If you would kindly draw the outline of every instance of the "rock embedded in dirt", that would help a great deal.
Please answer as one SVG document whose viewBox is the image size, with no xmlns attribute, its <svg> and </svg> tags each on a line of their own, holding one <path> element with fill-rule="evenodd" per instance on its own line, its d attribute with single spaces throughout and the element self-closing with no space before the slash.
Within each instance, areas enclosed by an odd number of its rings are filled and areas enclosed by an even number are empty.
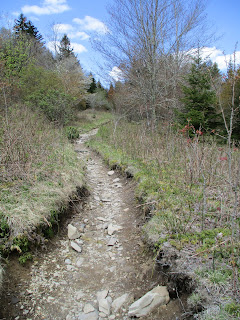
<svg viewBox="0 0 240 320">
<path fill-rule="evenodd" d="M 80 237 L 80 233 L 77 229 L 77 228 L 70 224 L 68 224 L 68 237 L 70 240 L 74 240 Z"/>
<path fill-rule="evenodd" d="M 113 183 L 116 183 L 120 181 L 120 178 L 115 178 L 113 181 Z"/>
<path fill-rule="evenodd" d="M 112 171 L 108 171 L 107 175 L 108 173 L 108 176 L 111 176 L 115 173 L 114 170 L 110 170 Z"/>
<path fill-rule="evenodd" d="M 99 302 L 99 312 L 104 313 L 106 315 L 110 315 L 111 309 L 111 304 L 108 299 L 100 299 Z"/>
<path fill-rule="evenodd" d="M 111 237 L 107 245 L 109 246 L 113 246 L 117 243 L 117 239 L 113 237 Z"/>
<path fill-rule="evenodd" d="M 111 222 L 108 226 L 108 233 L 109 235 L 113 235 L 113 233 L 122 229 L 122 227 L 118 226 L 114 226 Z"/>
<path fill-rule="evenodd" d="M 170 300 L 168 291 L 167 290 L 165 286 L 158 286 L 153 289 L 147 293 L 141 298 L 133 303 L 129 308 L 128 316 L 133 317 L 140 317 L 148 315 L 151 312 L 156 308 L 162 305 L 166 305 L 169 301 Z"/>
<path fill-rule="evenodd" d="M 70 241 L 72 242 L 70 243 L 72 248 L 76 251 L 80 253 L 82 252 L 82 248 L 76 243 L 74 241 Z"/>
<path fill-rule="evenodd" d="M 84 307 L 83 313 L 84 312 L 86 314 L 90 313 L 95 311 L 95 309 L 90 303 L 86 303 Z"/>
<path fill-rule="evenodd" d="M 80 313 L 77 318 L 79 320 L 98 320 L 98 312 L 96 311 L 89 313 L 88 314 Z M 74 319 L 76 319 L 75 317 Z"/>
<path fill-rule="evenodd" d="M 84 261 L 84 258 L 81 258 L 77 260 L 76 265 L 77 267 L 81 267 Z"/>
<path fill-rule="evenodd" d="M 100 299 L 105 299 L 107 297 L 109 290 L 104 290 L 97 292 L 97 301 L 102 300 Z"/>
<path fill-rule="evenodd" d="M 116 313 L 128 300 L 129 296 L 129 294 L 127 293 L 125 294 L 124 294 L 121 296 L 115 299 L 112 304 L 112 307 Z"/>
<path fill-rule="evenodd" d="M 67 265 L 71 264 L 71 260 L 70 259 L 66 259 L 65 262 L 65 264 L 69 264 Z"/>
</svg>

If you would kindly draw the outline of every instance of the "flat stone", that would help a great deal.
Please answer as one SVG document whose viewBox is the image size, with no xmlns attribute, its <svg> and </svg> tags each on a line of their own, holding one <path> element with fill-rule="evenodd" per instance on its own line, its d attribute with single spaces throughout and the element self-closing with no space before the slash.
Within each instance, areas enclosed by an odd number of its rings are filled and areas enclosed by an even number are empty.
<svg viewBox="0 0 240 320">
<path fill-rule="evenodd" d="M 117 239 L 113 237 L 111 237 L 107 245 L 109 246 L 113 246 L 117 243 Z"/>
<path fill-rule="evenodd" d="M 147 293 L 141 298 L 133 303 L 129 308 L 128 316 L 133 317 L 140 317 L 148 315 L 151 312 L 156 308 L 162 305 L 166 305 L 169 301 L 170 300 L 168 291 L 167 290 L 165 286 L 158 286 L 153 289 Z"/>
<path fill-rule="evenodd" d="M 109 220 L 103 217 L 97 217 L 97 219 L 101 221 L 106 222 Z"/>
<path fill-rule="evenodd" d="M 76 298 L 77 300 L 81 300 L 81 298 L 85 295 L 83 291 L 82 292 L 81 290 L 76 293 Z"/>
<path fill-rule="evenodd" d="M 98 320 L 98 313 L 99 312 L 95 311 L 87 314 L 82 313 L 78 314 L 78 315 L 77 319 L 80 320 Z M 74 319 L 76 319 L 75 317 Z"/>
<path fill-rule="evenodd" d="M 84 261 L 84 258 L 79 258 L 76 263 L 77 267 L 81 267 Z"/>
<path fill-rule="evenodd" d="M 120 230 L 123 228 L 119 226 L 113 226 L 113 225 L 111 222 L 108 226 L 108 233 L 109 235 L 113 235 L 114 232 L 115 234 L 115 232 Z"/>
<path fill-rule="evenodd" d="M 110 315 L 111 305 L 111 303 L 106 299 L 100 299 L 99 302 L 99 312 L 101 312 L 107 315 Z"/>
<path fill-rule="evenodd" d="M 112 304 L 112 307 L 116 313 L 128 300 L 129 296 L 129 294 L 125 293 L 127 294 L 124 294 L 118 298 L 115 299 Z"/>
<path fill-rule="evenodd" d="M 76 243 L 72 241 L 71 240 L 71 244 L 70 242 L 72 248 L 76 251 L 80 253 L 82 252 L 82 248 Z"/>
<path fill-rule="evenodd" d="M 113 181 L 113 183 L 116 183 L 120 181 L 120 179 L 119 178 L 115 178 Z"/>
<path fill-rule="evenodd" d="M 77 229 L 77 228 L 70 224 L 69 224 L 67 228 L 68 228 L 68 237 L 70 240 L 74 240 L 80 237 L 81 234 L 80 233 Z"/>
<path fill-rule="evenodd" d="M 115 172 L 112 170 L 107 173 L 109 175 L 107 176 L 112 176 Z"/>
<path fill-rule="evenodd" d="M 95 309 L 90 303 L 86 303 L 84 307 L 83 313 L 84 312 L 86 314 L 90 313 L 95 311 Z"/>
<path fill-rule="evenodd" d="M 98 301 L 102 299 L 105 299 L 107 297 L 109 290 L 104 290 L 97 292 L 97 299 Z"/>
</svg>

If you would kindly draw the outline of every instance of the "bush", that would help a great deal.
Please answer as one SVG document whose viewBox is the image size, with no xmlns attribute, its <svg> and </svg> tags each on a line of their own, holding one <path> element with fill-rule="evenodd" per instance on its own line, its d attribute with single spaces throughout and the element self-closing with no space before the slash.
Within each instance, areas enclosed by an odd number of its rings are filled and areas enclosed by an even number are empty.
<svg viewBox="0 0 240 320">
<path fill-rule="evenodd" d="M 71 126 L 67 126 L 65 129 L 65 133 L 68 139 L 71 141 L 79 138 L 79 130 L 75 127 Z"/>
</svg>

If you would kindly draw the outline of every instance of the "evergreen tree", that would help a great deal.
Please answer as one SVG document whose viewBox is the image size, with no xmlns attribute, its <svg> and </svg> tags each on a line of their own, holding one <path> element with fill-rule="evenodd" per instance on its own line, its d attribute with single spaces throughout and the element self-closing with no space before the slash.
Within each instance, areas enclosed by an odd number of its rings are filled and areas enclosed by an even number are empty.
<svg viewBox="0 0 240 320">
<path fill-rule="evenodd" d="M 62 59 L 68 58 L 72 56 L 74 56 L 73 49 L 71 46 L 70 40 L 67 35 L 65 33 L 60 42 L 59 49 L 59 57 L 60 61 Z"/>
<path fill-rule="evenodd" d="M 14 27 L 15 33 L 18 37 L 22 34 L 25 34 L 30 36 L 31 37 L 35 38 L 38 42 L 42 42 L 43 41 L 43 37 L 42 36 L 37 29 L 29 19 L 27 22 L 27 18 L 22 14 L 20 14 L 19 18 L 15 22 Z"/>
<path fill-rule="evenodd" d="M 187 85 L 181 87 L 184 95 L 182 101 L 184 104 L 184 111 L 181 115 L 181 117 L 185 122 L 187 119 L 191 119 L 191 124 L 197 129 L 201 127 L 206 128 L 204 129 L 216 127 L 216 96 L 215 92 L 211 87 L 211 81 L 210 70 L 206 68 L 206 64 L 202 62 L 202 60 L 199 55 L 198 57 L 194 59 L 190 72 L 186 79 L 187 81 Z"/>
<path fill-rule="evenodd" d="M 91 82 L 88 90 L 86 91 L 89 93 L 95 93 L 97 89 L 96 80 L 95 81 L 94 77 L 92 77 L 92 82 Z"/>
</svg>

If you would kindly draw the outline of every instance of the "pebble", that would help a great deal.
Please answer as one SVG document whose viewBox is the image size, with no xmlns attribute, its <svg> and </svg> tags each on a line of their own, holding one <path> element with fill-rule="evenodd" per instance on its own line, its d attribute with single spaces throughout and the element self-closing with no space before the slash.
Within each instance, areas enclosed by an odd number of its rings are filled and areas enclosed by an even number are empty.
<svg viewBox="0 0 240 320">
<path fill-rule="evenodd" d="M 77 267 L 81 267 L 84 261 L 84 258 L 79 258 L 76 263 Z"/>
<path fill-rule="evenodd" d="M 71 260 L 70 259 L 66 259 L 65 262 L 65 264 L 71 264 Z"/>
<path fill-rule="evenodd" d="M 71 244 L 70 242 L 72 248 L 76 251 L 80 253 L 82 252 L 82 248 L 76 243 L 72 241 L 71 240 Z"/>
<path fill-rule="evenodd" d="M 113 237 L 111 238 L 110 239 L 107 245 L 109 246 L 113 246 L 117 243 L 117 239 Z"/>
<path fill-rule="evenodd" d="M 107 173 L 109 175 L 107 176 L 112 176 L 115 172 L 112 170 Z"/>
</svg>

